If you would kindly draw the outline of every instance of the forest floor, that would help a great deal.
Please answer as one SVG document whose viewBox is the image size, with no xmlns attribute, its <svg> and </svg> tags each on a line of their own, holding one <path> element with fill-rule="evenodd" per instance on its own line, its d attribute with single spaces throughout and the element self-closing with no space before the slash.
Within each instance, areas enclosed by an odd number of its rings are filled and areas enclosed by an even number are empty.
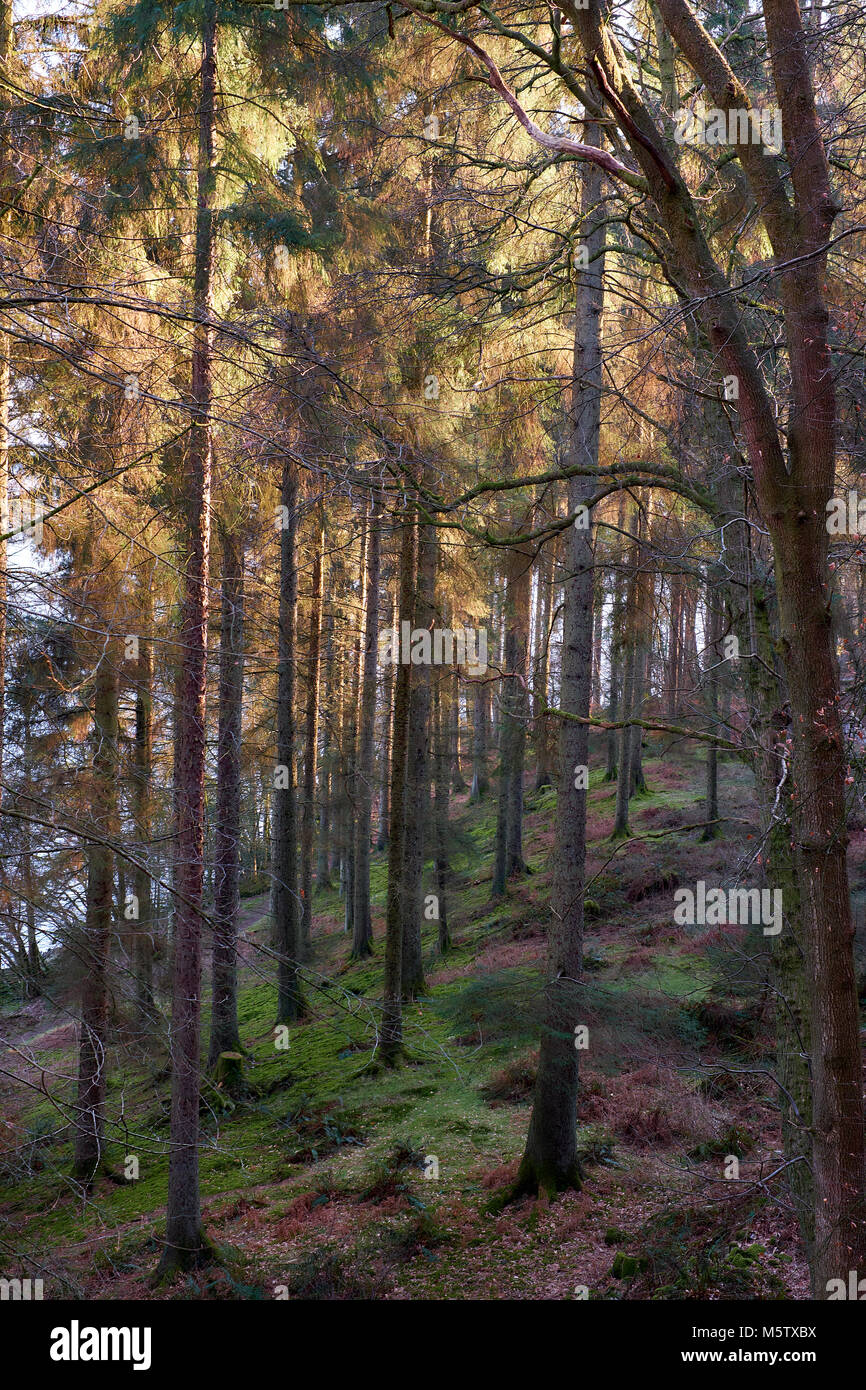
<svg viewBox="0 0 866 1390">
<path fill-rule="evenodd" d="M 590 1047 L 580 1055 L 579 1131 L 585 1186 L 550 1203 L 527 1198 L 499 1210 L 497 1196 L 516 1172 L 528 1125 L 539 1029 L 555 811 L 554 790 L 527 791 L 524 848 L 531 873 L 511 883 L 505 901 L 489 900 L 496 798 L 471 807 L 464 792 L 454 798 L 453 888 L 447 906 L 454 947 L 444 959 L 436 953 L 436 922 L 424 927 L 426 991 L 405 1013 L 406 1062 L 391 1071 L 380 1068 L 375 1043 L 381 998 L 386 856 L 373 856 L 375 956 L 351 963 L 337 891 L 317 894 L 305 1020 L 291 1029 L 289 1050 L 278 1048 L 265 897 L 244 900 L 239 1012 L 246 1085 L 232 1097 L 209 1086 L 202 1104 L 201 1180 L 207 1232 L 221 1250 L 222 1261 L 161 1288 L 151 1284 L 164 1228 L 170 1077 L 165 1042 L 133 1037 L 119 1012 L 110 1057 L 108 1160 L 113 1172 L 85 1196 L 70 1177 L 72 1145 L 65 1103 L 74 1099 L 75 1035 L 63 1006 L 63 964 L 54 965 L 46 999 L 4 1008 L 0 1098 L 4 1117 L 0 1151 L 1 1273 L 44 1278 L 46 1297 L 139 1298 L 755 1298 L 809 1298 L 806 1264 L 776 1171 L 781 1155 L 770 1006 L 752 958 L 767 947 L 759 929 L 674 926 L 674 887 L 725 884 L 757 845 L 757 809 L 749 774 L 735 761 L 720 764 L 721 836 L 706 842 L 683 827 L 703 821 L 703 763 L 698 751 L 646 759 L 648 794 L 632 801 L 632 840 L 611 843 L 615 789 L 592 774 L 584 1009 Z M 852 875 L 862 892 L 863 835 L 852 846 Z M 129 1155 L 138 1159 L 138 1178 L 124 1178 Z M 739 1181 L 725 1176 L 732 1155 L 739 1159 Z"/>
</svg>

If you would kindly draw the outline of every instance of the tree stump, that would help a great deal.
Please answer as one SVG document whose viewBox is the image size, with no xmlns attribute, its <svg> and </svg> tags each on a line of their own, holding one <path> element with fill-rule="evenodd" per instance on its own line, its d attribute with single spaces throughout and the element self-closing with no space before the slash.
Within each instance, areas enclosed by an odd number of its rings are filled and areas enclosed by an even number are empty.
<svg viewBox="0 0 866 1390">
<path fill-rule="evenodd" d="M 237 1089 L 243 1083 L 243 1060 L 241 1052 L 227 1051 L 219 1054 L 214 1071 L 214 1082 L 229 1091 Z"/>
</svg>

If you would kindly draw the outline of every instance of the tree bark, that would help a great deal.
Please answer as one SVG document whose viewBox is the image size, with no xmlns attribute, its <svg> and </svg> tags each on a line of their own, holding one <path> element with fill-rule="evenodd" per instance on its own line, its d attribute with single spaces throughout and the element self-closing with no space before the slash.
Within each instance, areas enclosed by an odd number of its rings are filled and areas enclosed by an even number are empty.
<svg viewBox="0 0 866 1390">
<path fill-rule="evenodd" d="M 272 907 L 275 948 L 278 954 L 278 986 L 277 1023 L 290 1023 L 302 1015 L 303 1005 L 299 969 L 303 951 L 297 862 L 298 828 L 294 759 L 296 727 L 295 710 L 296 679 L 297 573 L 298 485 L 294 462 L 286 455 L 283 465 L 281 496 L 282 513 L 278 653 L 277 746 L 278 785 L 274 789 Z"/>
<path fill-rule="evenodd" d="M 81 950 L 83 976 L 74 1165 L 74 1174 L 89 1184 L 103 1162 L 105 1104 L 107 1080 L 108 978 L 113 911 L 114 855 L 106 843 L 89 845 L 86 914 Z M 117 834 L 118 706 L 117 650 L 115 642 L 108 643 L 97 664 L 95 689 L 93 781 L 91 815 L 99 834 L 107 841 Z"/>
<path fill-rule="evenodd" d="M 244 551 L 240 538 L 224 530 L 222 537 L 222 575 L 217 765 L 217 794 L 214 869 L 214 932 L 212 962 L 212 1007 L 208 1067 L 215 1070 L 221 1053 L 242 1053 L 237 1012 L 237 937 L 240 903 L 241 765 L 244 668 Z"/>
<path fill-rule="evenodd" d="M 406 832 L 407 773 L 409 746 L 409 718 L 412 666 L 401 662 L 397 667 L 395 677 L 393 730 L 391 764 L 391 829 L 388 852 L 388 864 L 383 1014 L 381 1044 L 383 1060 L 388 1065 L 393 1065 L 402 1049 L 402 968 L 405 880 L 404 855 Z M 407 509 L 403 515 L 400 570 L 399 607 L 400 631 L 404 621 L 411 623 L 414 611 L 415 569 L 415 526 L 413 513 Z"/>
<path fill-rule="evenodd" d="M 363 642 L 363 668 L 356 781 L 354 915 L 352 956 L 356 958 L 372 954 L 372 925 L 370 895 L 370 871 L 373 780 L 379 616 L 380 545 L 379 502 L 375 496 L 370 504 L 366 588 L 367 595 Z"/>
<path fill-rule="evenodd" d="M 405 876 L 402 975 L 404 1001 L 416 998 L 424 989 L 422 946 L 424 836 L 429 795 L 428 774 L 428 755 L 430 712 L 430 664 L 422 663 L 413 668 L 409 716 L 405 846 L 404 854 Z M 434 618 L 433 604 L 437 556 L 437 547 L 432 528 L 419 519 L 417 529 L 417 579 L 413 625 L 414 630 L 432 630 Z"/>
<path fill-rule="evenodd" d="M 320 514 L 317 521 L 317 535 L 313 561 L 307 679 L 307 698 L 305 728 L 305 746 L 300 845 L 301 872 L 302 944 L 305 955 L 310 954 L 312 930 L 313 861 L 316 814 L 316 786 L 319 710 L 319 682 L 321 658 L 321 630 L 324 586 L 325 518 Z"/>
<path fill-rule="evenodd" d="M 586 790 L 577 770 L 588 766 L 588 725 L 563 718 L 560 727 L 552 917 L 549 935 L 544 1020 L 528 1138 L 513 1192 L 580 1188 L 582 1176 L 577 1153 L 576 1119 L 578 1062 L 574 1031 L 580 1020 L 586 838 Z M 603 181 L 597 165 L 583 166 L 582 212 L 590 267 L 580 273 L 576 291 L 574 354 L 569 419 L 569 463 L 594 469 L 598 464 L 602 378 L 601 355 L 601 319 L 603 310 L 604 226 L 599 208 Z M 593 551 L 590 530 L 573 526 L 568 529 L 565 555 L 563 640 L 560 709 L 587 720 L 589 716 L 593 640 Z M 574 512 L 594 493 L 593 476 L 573 476 L 568 481 L 569 511 Z M 599 144 L 599 126 L 586 122 L 584 139 L 591 144 Z"/>
<path fill-rule="evenodd" d="M 135 745 L 133 770 L 134 823 L 140 858 L 149 857 L 152 824 L 153 734 L 153 689 L 154 667 L 153 643 L 147 636 L 140 639 L 138 667 L 136 677 Z M 153 965 L 155 924 L 153 911 L 151 875 L 147 866 L 135 869 L 134 890 L 138 905 L 138 918 L 134 932 L 135 954 L 135 1007 L 138 1024 L 146 1029 L 154 1024 Z M 144 576 L 141 612 L 143 630 L 149 634 L 153 615 L 151 586 L 154 566 L 148 566 Z"/>
<path fill-rule="evenodd" d="M 212 445 L 211 433 L 212 303 L 214 268 L 214 230 L 213 203 L 215 188 L 216 5 L 207 0 L 204 13 L 199 110 L 198 172 L 193 308 L 195 324 L 192 364 L 192 419 L 186 458 L 186 545 L 180 641 L 182 660 L 176 767 L 176 884 L 178 892 L 175 926 L 171 1044 L 173 1061 L 166 1245 L 160 1266 L 163 1273 L 199 1262 L 206 1250 L 201 1223 L 198 1153 L 200 1077 L 201 910 L 203 879 L 207 625 L 208 611 Z"/>
</svg>

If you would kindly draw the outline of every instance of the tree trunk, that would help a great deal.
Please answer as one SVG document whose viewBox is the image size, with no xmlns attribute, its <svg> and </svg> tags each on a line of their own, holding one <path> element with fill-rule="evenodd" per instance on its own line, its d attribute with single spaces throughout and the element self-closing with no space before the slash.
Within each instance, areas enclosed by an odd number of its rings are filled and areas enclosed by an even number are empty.
<svg viewBox="0 0 866 1390">
<path fill-rule="evenodd" d="M 549 634 L 551 601 L 551 550 L 549 542 L 539 553 L 537 568 L 536 653 L 534 668 L 534 741 L 536 760 L 536 792 L 552 784 L 551 766 L 552 752 L 551 740 L 554 730 L 553 722 L 544 715 L 548 705 L 548 693 L 550 658 L 548 638 Z"/>
<path fill-rule="evenodd" d="M 636 639 L 634 627 L 634 612 L 637 578 L 634 565 L 628 581 L 624 622 L 623 645 L 622 698 L 620 716 L 623 721 L 630 719 L 633 713 L 636 654 Z M 614 833 L 614 838 L 623 838 L 630 835 L 629 818 L 629 803 L 632 787 L 632 726 L 625 722 L 619 732 L 618 757 L 618 771 Z"/>
<path fill-rule="evenodd" d="M 721 658 L 720 646 L 721 634 L 721 609 L 716 588 L 719 578 L 713 571 L 708 571 L 706 589 L 707 636 L 706 643 L 706 697 L 710 732 L 717 733 L 719 729 L 719 677 L 717 668 Z M 708 823 L 700 837 L 704 842 L 717 838 L 720 828 L 712 823 L 718 819 L 718 751 L 715 742 L 706 745 L 706 778 L 705 819 Z"/>
<path fill-rule="evenodd" d="M 393 662 L 386 666 L 384 679 L 382 731 L 382 745 L 383 749 L 380 805 L 377 844 L 377 851 L 384 851 L 388 844 L 390 815 L 389 805 L 390 785 L 390 765 L 392 741 L 393 712 L 394 668 Z M 390 624 L 392 631 L 397 626 L 397 597 L 395 593 L 391 609 L 391 619 Z"/>
<path fill-rule="evenodd" d="M 435 672 L 433 696 L 434 700 L 435 778 L 434 818 L 435 824 L 435 856 L 438 921 L 438 944 L 440 953 L 445 954 L 452 947 L 447 915 L 447 894 L 450 775 L 448 763 L 447 733 L 449 724 L 448 697 L 451 684 L 448 671 L 440 669 Z"/>
<path fill-rule="evenodd" d="M 198 190 L 195 243 L 194 300 L 195 332 L 192 363 L 193 414 L 186 458 L 186 549 L 180 641 L 182 662 L 177 754 L 176 907 L 171 1042 L 173 1062 L 166 1244 L 161 1263 L 163 1273 L 199 1262 L 205 1249 L 201 1220 L 198 1159 L 200 1068 L 201 908 L 203 883 L 205 740 L 212 444 L 211 435 L 212 292 L 214 267 L 213 202 L 215 181 L 216 5 L 208 0 L 204 11 L 199 113 Z"/>
<path fill-rule="evenodd" d="M 580 1024 L 580 987 L 584 910 L 587 791 L 577 770 L 588 766 L 588 725 L 563 717 L 560 724 L 555 856 L 544 1019 L 531 1118 L 526 1145 L 514 1191 L 553 1191 L 580 1186 L 582 1177 L 577 1154 L 576 1119 L 578 1068 L 575 1027 Z M 597 469 L 602 381 L 601 352 L 601 318 L 603 309 L 604 225 L 598 211 L 603 181 L 597 165 L 583 165 L 582 209 L 584 222 L 596 215 L 583 237 L 589 252 L 589 269 L 580 273 L 576 293 L 574 358 L 569 416 L 569 464 Z M 564 716 L 589 717 L 593 640 L 593 552 L 590 529 L 573 526 L 568 529 L 565 557 L 563 643 L 560 707 Z M 594 493 L 593 476 L 573 476 L 568 481 L 568 509 L 573 513 Z M 599 144 L 598 125 L 586 123 L 585 142 Z"/>
<path fill-rule="evenodd" d="M 422 946 L 424 835 L 429 794 L 428 777 L 428 756 L 430 709 L 430 664 L 422 663 L 414 668 L 409 715 L 409 742 L 406 801 L 404 923 L 402 962 L 403 997 L 406 1001 L 415 998 L 424 990 Z M 419 520 L 417 544 L 417 582 L 413 629 L 432 630 L 434 618 L 433 604 L 437 556 L 437 547 L 432 527 Z"/>
<path fill-rule="evenodd" d="M 387 1065 L 393 1065 L 402 1047 L 402 962 L 405 882 L 404 855 L 406 829 L 407 771 L 409 744 L 409 718 L 412 665 L 400 662 L 395 674 L 394 713 L 391 764 L 391 821 L 388 856 L 383 1016 L 381 1043 L 383 1059 Z M 401 547 L 399 604 L 400 631 L 404 621 L 411 624 L 414 610 L 415 573 L 415 526 L 413 514 L 407 510 L 403 516 L 403 531 Z"/>
<path fill-rule="evenodd" d="M 107 844 L 92 843 L 88 850 L 88 873 L 86 915 L 81 951 L 83 974 L 74 1168 L 75 1175 L 89 1183 L 104 1162 L 104 1116 L 107 1078 L 108 974 L 113 914 L 114 854 Z M 96 671 L 94 726 L 95 741 L 91 817 L 100 834 L 106 841 L 117 834 L 118 720 L 117 647 L 111 641 L 101 656 Z"/>
<path fill-rule="evenodd" d="M 288 1023 L 297 1019 L 303 1010 L 299 969 L 303 951 L 297 863 L 298 835 L 294 756 L 296 726 L 295 715 L 296 676 L 297 570 L 298 486 L 294 463 L 286 455 L 283 465 L 281 497 L 282 511 L 279 616 L 277 721 L 277 784 L 274 791 L 273 834 L 274 838 L 272 904 L 275 949 L 278 954 L 278 988 L 277 1023 Z"/>
<path fill-rule="evenodd" d="M 378 643 L 379 609 L 380 553 L 379 502 L 375 496 L 371 501 L 369 517 L 369 536 L 367 548 L 366 605 L 363 642 L 363 669 L 356 778 L 354 914 L 352 956 L 357 958 L 372 954 L 372 928 L 370 894 L 370 865 Z"/>
<path fill-rule="evenodd" d="M 335 713 L 334 690 L 334 627 L 333 608 L 329 605 L 326 623 L 322 752 L 320 767 L 320 816 L 316 878 L 317 887 L 321 890 L 331 887 L 330 862 L 330 843 L 332 804 L 331 788 L 334 777 L 334 757 L 333 730 Z"/>
<path fill-rule="evenodd" d="M 212 1008 L 208 1066 L 214 1070 L 221 1053 L 242 1053 L 237 1017 L 237 935 L 240 904 L 241 763 L 244 668 L 244 551 L 241 539 L 224 530 L 222 538 L 222 573 L 217 768 L 217 794 L 214 867 L 214 932 L 212 966 Z"/>
<path fill-rule="evenodd" d="M 153 614 L 151 586 L 154 567 L 148 566 L 144 576 L 142 600 L 142 626 L 149 636 L 140 640 L 136 687 L 135 744 L 133 771 L 134 821 L 139 857 L 146 860 L 149 856 L 152 827 L 153 732 L 153 689 L 154 667 L 153 643 L 149 639 Z M 134 891 L 138 905 L 138 918 L 134 932 L 135 954 L 135 1007 L 139 1025 L 146 1029 L 154 1024 L 153 966 L 155 922 L 153 913 L 151 875 L 146 865 L 135 870 Z"/>
<path fill-rule="evenodd" d="M 318 748 L 319 682 L 321 654 L 321 629 L 324 586 L 324 566 L 325 538 L 324 517 L 320 514 L 317 521 L 318 533 L 313 563 L 308 656 L 304 772 L 300 845 L 301 871 L 302 942 L 305 955 L 311 951 L 312 918 L 313 864 L 316 812 L 316 769 Z"/>
</svg>

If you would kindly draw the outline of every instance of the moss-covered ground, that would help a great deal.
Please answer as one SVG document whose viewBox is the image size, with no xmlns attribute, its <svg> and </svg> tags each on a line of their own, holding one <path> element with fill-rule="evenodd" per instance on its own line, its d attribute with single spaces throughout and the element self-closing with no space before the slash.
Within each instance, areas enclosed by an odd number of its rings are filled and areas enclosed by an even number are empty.
<svg viewBox="0 0 866 1390">
<path fill-rule="evenodd" d="M 448 913 L 454 948 L 440 956 L 435 921 L 424 925 L 426 993 L 405 1009 L 406 1058 L 394 1070 L 382 1067 L 378 1045 L 387 858 L 377 853 L 372 864 L 375 956 L 352 963 L 336 890 L 315 896 L 314 952 L 305 970 L 306 1016 L 284 1039 L 274 1030 L 275 993 L 265 897 L 244 899 L 239 1009 L 245 1083 L 233 1096 L 208 1084 L 202 1103 L 201 1183 L 207 1231 L 220 1250 L 220 1262 L 158 1288 L 151 1284 L 162 1233 L 167 1172 L 169 1081 L 165 1027 L 146 1040 L 134 1036 L 120 1001 L 109 1058 L 107 1173 L 85 1194 L 71 1176 L 75 1041 L 58 973 L 36 1006 L 6 1001 L 0 1199 L 3 1271 L 44 1277 L 47 1295 L 104 1298 L 580 1298 L 807 1297 L 806 1274 L 792 1219 L 772 1173 L 781 1152 L 769 1007 L 761 978 L 762 940 L 738 928 L 675 927 L 672 897 L 676 884 L 728 883 L 756 831 L 754 798 L 747 774 L 736 762 L 721 763 L 722 834 L 706 844 L 687 825 L 703 820 L 701 755 L 649 749 L 645 768 L 649 791 L 632 802 L 632 840 L 611 842 L 614 788 L 592 774 L 584 1011 L 590 1045 L 582 1054 L 578 1120 L 585 1186 L 550 1203 L 528 1199 L 501 1208 L 496 1199 L 516 1172 L 529 1119 L 539 1026 L 555 815 L 555 793 L 527 791 L 524 849 L 531 872 L 510 884 L 505 901 L 490 901 L 495 797 L 473 806 L 456 796 Z M 202 1037 L 208 1039 L 209 1011 L 206 971 Z"/>
</svg>

